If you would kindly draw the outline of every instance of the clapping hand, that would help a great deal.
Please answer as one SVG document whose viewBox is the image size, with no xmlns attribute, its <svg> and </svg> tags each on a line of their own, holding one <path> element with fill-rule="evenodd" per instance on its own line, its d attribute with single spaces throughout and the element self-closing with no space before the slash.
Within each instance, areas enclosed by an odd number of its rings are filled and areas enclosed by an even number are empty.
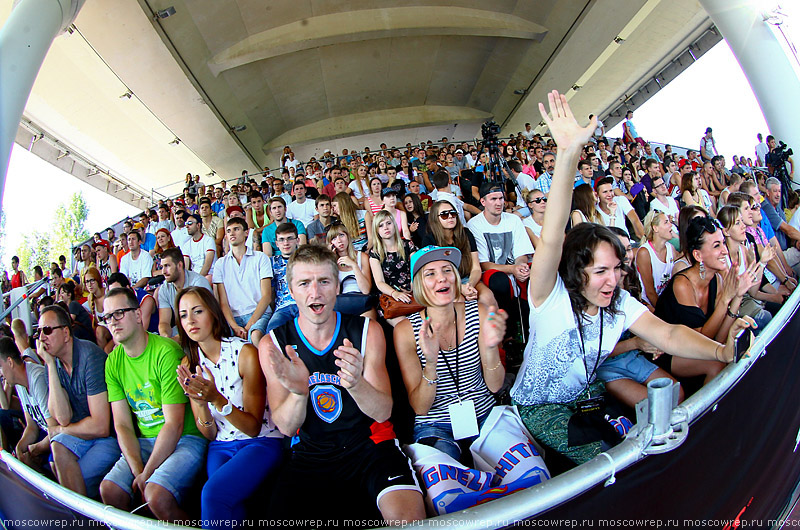
<svg viewBox="0 0 800 530">
<path fill-rule="evenodd" d="M 190 399 L 205 404 L 210 402 L 213 403 L 220 395 L 215 383 L 214 375 L 205 367 L 202 368 L 198 365 L 194 374 L 184 365 L 179 365 L 177 369 L 178 381 L 181 386 Z"/>
<path fill-rule="evenodd" d="M 351 389 L 357 386 L 362 379 L 363 373 L 363 356 L 361 352 L 353 346 L 353 344 L 349 339 L 345 338 L 342 345 L 335 349 L 333 353 L 337 359 L 335 363 L 339 368 L 338 375 L 340 379 L 341 386 L 347 389 Z"/>
<path fill-rule="evenodd" d="M 259 342 L 259 349 L 266 349 L 270 366 L 276 378 L 287 390 L 294 394 L 301 395 L 308 395 L 308 383 L 309 373 L 306 366 L 297 353 L 290 345 L 286 345 L 285 350 L 285 355 L 276 347 L 272 340 L 268 338 Z"/>
</svg>

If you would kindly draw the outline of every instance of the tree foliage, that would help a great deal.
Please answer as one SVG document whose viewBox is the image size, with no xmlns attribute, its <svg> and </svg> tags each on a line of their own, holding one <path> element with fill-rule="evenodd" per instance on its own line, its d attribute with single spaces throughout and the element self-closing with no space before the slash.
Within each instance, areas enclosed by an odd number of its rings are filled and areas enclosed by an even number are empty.
<svg viewBox="0 0 800 530">
<path fill-rule="evenodd" d="M 54 216 L 53 225 L 54 229 L 49 252 L 50 261 L 56 261 L 59 255 L 69 256 L 73 245 L 87 240 L 90 236 L 84 225 L 89 213 L 89 209 L 81 192 L 72 195 L 68 202 L 62 204 L 57 207 Z"/>
<path fill-rule="evenodd" d="M 17 254 L 20 259 L 20 268 L 24 271 L 30 273 L 35 265 L 40 265 L 45 270 L 49 268 L 51 246 L 50 235 L 37 231 L 23 235 L 23 242 L 17 250 Z"/>
</svg>

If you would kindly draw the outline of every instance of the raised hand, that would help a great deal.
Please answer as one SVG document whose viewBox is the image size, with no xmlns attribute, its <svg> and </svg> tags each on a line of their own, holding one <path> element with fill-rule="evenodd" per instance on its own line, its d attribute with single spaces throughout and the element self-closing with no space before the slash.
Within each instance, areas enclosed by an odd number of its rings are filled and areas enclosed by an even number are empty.
<svg viewBox="0 0 800 530">
<path fill-rule="evenodd" d="M 426 318 L 422 323 L 418 338 L 420 348 L 426 360 L 426 365 L 430 365 L 434 372 L 436 367 L 440 349 L 439 335 L 440 325 L 437 324 L 436 329 L 434 329 L 429 318 Z"/>
<path fill-rule="evenodd" d="M 285 348 L 286 355 L 281 353 L 271 340 L 262 340 L 258 346 L 267 350 L 268 358 L 273 373 L 280 383 L 289 391 L 298 395 L 308 395 L 308 385 L 309 371 L 294 349 L 287 344 Z"/>
<path fill-rule="evenodd" d="M 480 325 L 482 338 L 485 346 L 489 348 L 493 348 L 499 345 L 503 340 L 506 330 L 506 321 L 509 315 L 503 310 L 498 310 L 496 306 L 489 306 L 489 312 L 484 322 Z"/>
<path fill-rule="evenodd" d="M 550 132 L 551 137 L 555 140 L 559 150 L 581 148 L 586 144 L 597 126 L 597 119 L 595 115 L 586 127 L 580 127 L 573 115 L 565 96 L 554 90 L 548 94 L 548 101 L 552 117 L 548 116 L 543 103 L 539 103 L 539 109 L 542 117 Z"/>
<path fill-rule="evenodd" d="M 334 350 L 334 354 L 337 359 L 335 363 L 339 368 L 338 375 L 340 379 L 340 383 L 343 388 L 350 389 L 356 387 L 362 379 L 363 373 L 363 356 L 360 351 L 354 348 L 353 344 L 349 339 L 345 338 L 342 345 Z"/>
</svg>

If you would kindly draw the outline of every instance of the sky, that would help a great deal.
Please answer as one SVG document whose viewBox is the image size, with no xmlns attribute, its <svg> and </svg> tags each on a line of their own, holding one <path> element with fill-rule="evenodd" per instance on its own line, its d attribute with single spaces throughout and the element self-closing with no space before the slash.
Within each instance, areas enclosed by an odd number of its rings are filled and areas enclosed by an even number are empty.
<svg viewBox="0 0 800 530">
<path fill-rule="evenodd" d="M 712 127 L 717 148 L 730 165 L 733 154 L 754 157 L 757 133 L 768 134 L 767 126 L 749 84 L 727 44 L 722 41 L 634 112 L 634 122 L 640 135 L 645 139 L 697 150 L 706 127 Z M 12 152 L 2 206 L 6 216 L 5 262 L 0 267 L 10 268 L 10 258 L 17 250 L 24 234 L 34 230 L 49 231 L 56 207 L 75 192 L 82 191 L 89 207 L 86 228 L 91 234 L 139 211 L 133 207 L 102 192 L 53 166 L 15 144 Z M 800 2 L 783 0 L 781 6 L 789 21 L 784 27 L 792 42 L 800 44 Z M 724 80 L 724 90 L 707 89 L 709 80 Z M 621 124 L 606 133 L 613 137 L 621 136 Z"/>
</svg>

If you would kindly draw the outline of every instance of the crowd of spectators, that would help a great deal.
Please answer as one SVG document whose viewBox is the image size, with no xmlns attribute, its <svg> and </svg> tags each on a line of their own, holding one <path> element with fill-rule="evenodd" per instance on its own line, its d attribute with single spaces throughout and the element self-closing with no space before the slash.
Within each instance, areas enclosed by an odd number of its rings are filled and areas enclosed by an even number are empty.
<svg viewBox="0 0 800 530">
<path fill-rule="evenodd" d="M 562 95 L 551 93 L 549 114 L 541 107 L 550 138 L 526 130 L 501 143 L 497 169 L 483 146 L 449 142 L 331 154 L 301 162 L 287 145 L 278 170 L 243 174 L 235 183 L 205 184 L 189 173 L 181 196 L 160 201 L 138 216 L 76 248 L 72 270 L 64 256 L 49 267 L 49 286 L 30 295 L 38 324 L 35 346 L 18 320 L 0 344 L 0 434 L 3 447 L 69 489 L 126 510 L 145 502 L 153 517 L 185 521 L 193 509 L 206 521 L 246 519 L 257 509 L 249 501 L 281 478 L 270 509 L 287 512 L 286 485 L 320 479 L 314 487 L 358 492 L 389 520 L 423 518 L 422 492 L 395 440 L 428 444 L 469 465 L 468 437 L 456 436 L 453 407 L 470 402 L 470 414 L 480 426 L 495 403 L 511 402 L 557 471 L 585 462 L 624 438 L 633 406 L 646 396 L 646 383 L 662 376 L 686 383 L 686 393 L 711 380 L 732 358 L 733 336 L 748 327 L 758 334 L 796 287 L 800 268 L 800 199 L 792 191 L 786 210 L 781 205 L 781 181 L 740 155 L 729 169 L 708 128 L 698 150 L 678 154 L 668 145 L 654 149 L 638 134 L 629 111 L 619 140 L 607 139 L 603 123 L 591 116 L 588 127 L 579 127 Z M 29 283 L 15 256 L 10 286 Z M 776 140 L 768 136 L 768 151 L 757 150 L 757 163 L 768 162 Z M 599 422 L 583 417 L 600 406 L 610 412 Z M 291 450 L 283 440 L 296 434 L 300 440 Z M 47 276 L 36 267 L 34 280 Z"/>
</svg>

